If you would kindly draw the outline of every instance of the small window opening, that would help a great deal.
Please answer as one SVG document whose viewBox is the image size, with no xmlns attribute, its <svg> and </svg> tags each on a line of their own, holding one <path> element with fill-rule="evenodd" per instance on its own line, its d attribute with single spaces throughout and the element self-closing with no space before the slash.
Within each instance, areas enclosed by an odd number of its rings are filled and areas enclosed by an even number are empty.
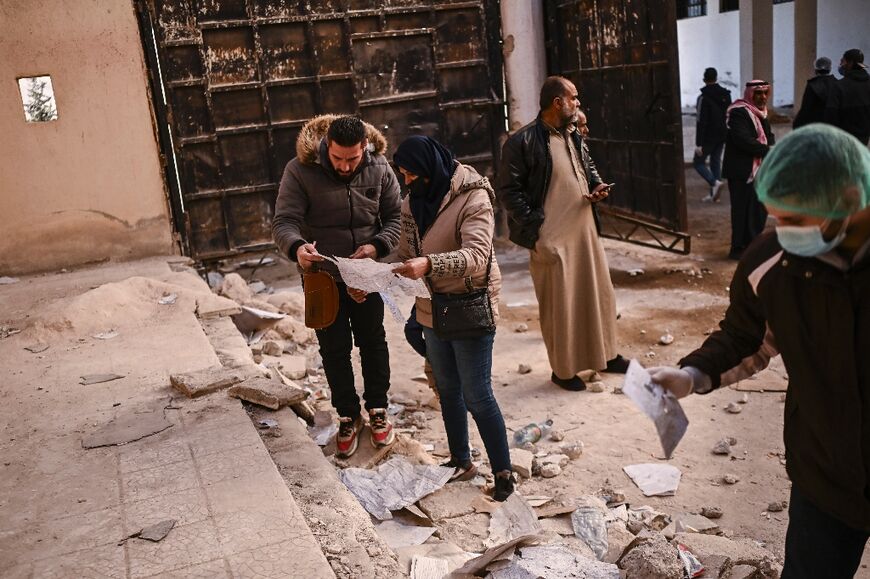
<svg viewBox="0 0 870 579">
<path fill-rule="evenodd" d="M 58 119 L 55 97 L 50 76 L 42 76 L 18 78 L 18 83 L 24 109 L 25 118 L 26 122 L 43 122 L 54 121 Z"/>
</svg>

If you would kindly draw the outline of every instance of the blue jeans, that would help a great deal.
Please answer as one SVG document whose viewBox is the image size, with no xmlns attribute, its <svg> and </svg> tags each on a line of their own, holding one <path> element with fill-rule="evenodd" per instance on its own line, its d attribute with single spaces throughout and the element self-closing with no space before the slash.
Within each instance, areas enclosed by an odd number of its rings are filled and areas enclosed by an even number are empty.
<svg viewBox="0 0 870 579">
<path fill-rule="evenodd" d="M 716 145 L 711 149 L 704 147 L 701 156 L 694 155 L 693 160 L 693 165 L 695 169 L 704 180 L 712 187 L 716 181 L 721 180 L 721 168 L 722 154 L 725 143 L 723 142 Z M 710 167 L 708 168 L 706 164 L 706 159 L 710 157 Z"/>
<path fill-rule="evenodd" d="M 471 461 L 469 445 L 467 412 L 470 412 L 476 423 L 494 473 L 511 469 L 511 465 L 505 423 L 491 387 L 491 374 L 494 334 L 488 334 L 479 338 L 444 341 L 439 339 L 433 329 L 424 327 L 427 355 L 432 367 L 440 397 L 441 408 L 451 456 L 461 462 Z"/>
</svg>

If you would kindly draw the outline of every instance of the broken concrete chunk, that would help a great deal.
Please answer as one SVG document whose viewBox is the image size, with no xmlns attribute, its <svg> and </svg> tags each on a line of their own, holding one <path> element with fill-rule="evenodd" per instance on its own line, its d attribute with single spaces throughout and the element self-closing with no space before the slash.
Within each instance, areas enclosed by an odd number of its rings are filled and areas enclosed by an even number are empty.
<svg viewBox="0 0 870 579">
<path fill-rule="evenodd" d="M 709 556 L 713 555 L 729 558 L 735 566 L 731 574 L 740 565 L 749 565 L 760 572 L 762 577 L 779 577 L 781 568 L 773 553 L 760 546 L 754 541 L 747 538 L 732 540 L 722 536 L 688 533 L 678 533 L 674 540 L 684 545 L 704 563 Z"/>
<path fill-rule="evenodd" d="M 673 539 L 677 532 L 682 532 L 691 533 L 714 534 L 719 533 L 719 526 L 707 518 L 701 515 L 685 513 L 673 515 L 672 521 L 662 532 L 667 539 Z"/>
<path fill-rule="evenodd" d="M 676 548 L 669 543 L 663 536 L 656 534 L 650 540 L 646 541 L 632 549 L 619 561 L 618 566 L 625 571 L 625 579 L 682 579 L 684 569 Z"/>
<path fill-rule="evenodd" d="M 785 509 L 787 505 L 787 501 L 775 501 L 768 504 L 767 511 L 770 512 L 781 512 Z"/>
<path fill-rule="evenodd" d="M 124 377 L 124 375 L 114 374 L 93 374 L 89 375 L 85 375 L 80 377 L 80 385 L 89 385 L 102 383 L 116 380 Z"/>
<path fill-rule="evenodd" d="M 634 534 L 630 532 L 622 521 L 615 521 L 607 524 L 607 540 L 608 546 L 604 561 L 608 563 L 616 563 L 622 556 L 630 544 L 635 538 Z"/>
<path fill-rule="evenodd" d="M 177 521 L 174 519 L 169 519 L 157 523 L 144 528 L 137 534 L 138 538 L 148 540 L 154 542 L 158 542 L 164 539 L 175 525 Z"/>
<path fill-rule="evenodd" d="M 731 455 L 731 445 L 728 439 L 722 439 L 717 442 L 712 449 L 712 453 L 718 455 Z"/>
<path fill-rule="evenodd" d="M 584 444 L 578 440 L 577 442 L 561 444 L 560 448 L 561 452 L 566 455 L 573 460 L 580 458 L 582 456 L 584 448 Z"/>
<path fill-rule="evenodd" d="M 283 347 L 277 343 L 273 341 L 266 341 L 262 346 L 262 350 L 261 350 L 264 355 L 279 357 L 283 354 Z"/>
<path fill-rule="evenodd" d="M 551 464 L 557 464 L 560 468 L 564 468 L 568 464 L 570 460 L 568 456 L 564 454 L 550 454 L 540 459 L 542 465 Z"/>
<path fill-rule="evenodd" d="M 620 579 L 619 569 L 614 565 L 600 562 L 576 553 L 566 546 L 558 545 L 545 545 L 537 547 L 524 547 L 519 550 L 518 555 L 513 558 L 502 568 L 497 569 L 490 567 L 492 579 L 509 579 L 530 578 L 553 579 L 570 577 L 592 579 Z"/>
<path fill-rule="evenodd" d="M 124 411 L 106 424 L 82 439 L 82 446 L 86 449 L 126 444 L 162 432 L 174 425 L 165 418 L 164 409 L 166 402 L 162 401 L 154 404 L 148 412 Z"/>
<path fill-rule="evenodd" d="M 281 359 L 280 364 L 283 374 L 292 380 L 301 380 L 305 378 L 307 374 L 307 364 L 306 357 L 302 355 L 284 355 Z"/>
<path fill-rule="evenodd" d="M 701 515 L 710 519 L 716 519 L 721 518 L 723 514 L 723 510 L 719 507 L 713 506 L 706 506 L 701 509 Z"/>
<path fill-rule="evenodd" d="M 593 382 L 588 385 L 588 391 L 594 393 L 602 393 L 605 391 L 603 382 L 597 381 L 598 382 Z"/>
<path fill-rule="evenodd" d="M 533 454 L 527 450 L 519 448 L 514 448 L 510 450 L 511 463 L 513 470 L 520 476 L 524 478 L 531 478 L 532 474 L 532 468 Z"/>
<path fill-rule="evenodd" d="M 219 317 L 239 315 L 242 311 L 241 306 L 232 300 L 212 294 L 197 295 L 196 301 L 197 305 L 196 314 L 200 319 L 210 319 Z"/>
<path fill-rule="evenodd" d="M 162 297 L 158 299 L 158 305 L 173 305 L 177 300 L 177 294 L 173 293 L 164 293 Z"/>
<path fill-rule="evenodd" d="M 554 478 L 562 473 L 562 468 L 557 464 L 549 463 L 541 465 L 541 476 L 544 478 Z"/>
<path fill-rule="evenodd" d="M 525 323 L 520 323 L 515 326 L 514 331 L 517 333 L 523 333 L 527 332 L 529 328 L 527 324 Z"/>
<path fill-rule="evenodd" d="M 722 482 L 728 485 L 732 485 L 735 484 L 740 481 L 740 479 L 737 475 L 731 474 L 725 474 L 722 478 Z"/>
<path fill-rule="evenodd" d="M 431 494 L 421 499 L 418 503 L 419 507 L 431 520 L 436 521 L 467 515 L 475 512 L 474 500 L 480 496 L 480 490 L 469 481 L 457 481 L 445 486 Z"/>
<path fill-rule="evenodd" d="M 240 399 L 272 409 L 277 410 L 284 406 L 293 405 L 303 402 L 309 394 L 300 388 L 288 385 L 276 380 L 262 377 L 253 377 L 228 389 L 229 396 Z"/>
<path fill-rule="evenodd" d="M 673 335 L 666 333 L 659 338 L 659 343 L 662 345 L 669 345 L 673 343 L 674 339 Z"/>
<path fill-rule="evenodd" d="M 727 413 L 734 414 L 739 414 L 742 410 L 742 406 L 736 402 L 732 402 L 727 405 L 725 409 Z"/>
<path fill-rule="evenodd" d="M 245 379 L 245 374 L 237 370 L 228 369 L 221 366 L 215 366 L 189 373 L 170 375 L 170 382 L 173 387 L 187 396 L 193 398 L 214 392 L 231 386 Z"/>
<path fill-rule="evenodd" d="M 225 276 L 220 288 L 220 294 L 241 304 L 246 302 L 252 299 L 254 295 L 247 283 L 238 273 L 230 273 Z"/>
<path fill-rule="evenodd" d="M 750 579 L 754 578 L 757 571 L 755 567 L 748 565 L 736 565 L 731 568 L 730 573 L 727 577 L 727 579 Z"/>
<path fill-rule="evenodd" d="M 602 381 L 602 377 L 597 371 L 593 370 L 583 370 L 577 374 L 584 382 L 588 383 L 593 382 L 597 382 Z"/>
<path fill-rule="evenodd" d="M 559 430 L 552 430 L 548 438 L 552 441 L 559 442 L 563 440 L 564 440 L 565 436 L 563 432 Z"/>
<path fill-rule="evenodd" d="M 526 364 L 519 364 L 517 371 L 520 374 L 528 374 L 532 372 L 532 368 L 530 365 Z"/>
</svg>

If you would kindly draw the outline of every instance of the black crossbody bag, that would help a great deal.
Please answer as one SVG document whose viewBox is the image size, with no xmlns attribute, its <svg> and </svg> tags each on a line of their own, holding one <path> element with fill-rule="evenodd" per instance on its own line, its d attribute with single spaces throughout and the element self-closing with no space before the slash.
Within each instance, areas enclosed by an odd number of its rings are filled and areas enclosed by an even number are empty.
<svg viewBox="0 0 870 579">
<path fill-rule="evenodd" d="M 433 328 L 437 336 L 443 340 L 471 339 L 480 337 L 495 332 L 496 328 L 492 306 L 489 297 L 488 291 L 491 268 L 494 250 L 491 248 L 488 261 L 484 287 L 459 294 L 440 293 L 432 291 L 430 287 L 433 321 Z M 417 247 L 418 256 L 422 254 L 421 248 Z M 469 286 L 472 280 L 468 277 Z"/>
</svg>

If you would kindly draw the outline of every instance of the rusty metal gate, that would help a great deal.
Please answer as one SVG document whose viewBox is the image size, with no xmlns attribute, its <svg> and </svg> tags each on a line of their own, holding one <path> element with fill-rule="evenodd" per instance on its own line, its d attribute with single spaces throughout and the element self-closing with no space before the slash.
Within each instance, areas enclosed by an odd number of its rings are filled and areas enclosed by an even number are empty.
<svg viewBox="0 0 870 579">
<path fill-rule="evenodd" d="M 590 150 L 603 178 L 616 184 L 608 200 L 600 205 L 601 233 L 605 236 L 686 254 L 690 249 L 686 208 L 675 3 L 671 0 L 546 0 L 548 63 L 550 74 L 561 74 L 574 82 L 580 91 L 581 106 L 586 111 L 591 131 Z"/>
<path fill-rule="evenodd" d="M 498 0 L 136 0 L 175 223 L 188 255 L 203 261 L 271 247 L 271 223 L 278 186 L 285 165 L 295 154 L 295 140 L 304 121 L 320 113 L 355 113 L 382 130 L 393 148 L 410 134 L 426 134 L 445 142 L 463 162 L 476 166 L 483 174 L 493 175 L 500 137 L 505 131 Z"/>
</svg>

